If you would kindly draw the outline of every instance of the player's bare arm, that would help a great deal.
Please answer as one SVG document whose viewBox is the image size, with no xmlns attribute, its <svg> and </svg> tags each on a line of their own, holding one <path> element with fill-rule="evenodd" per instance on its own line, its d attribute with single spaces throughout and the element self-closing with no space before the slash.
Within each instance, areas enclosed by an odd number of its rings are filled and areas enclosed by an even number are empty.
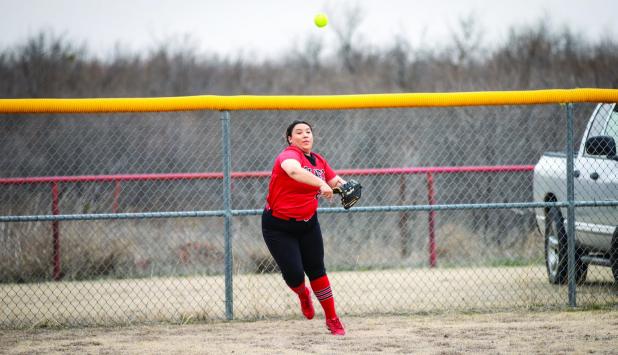
<svg viewBox="0 0 618 355">
<path fill-rule="evenodd" d="M 321 179 L 309 172 L 302 168 L 302 167 L 298 161 L 294 159 L 285 159 L 281 164 L 281 168 L 293 179 L 299 182 L 307 184 L 313 186 L 319 187 L 321 195 L 331 200 L 333 193 L 331 186 Z"/>
<path fill-rule="evenodd" d="M 335 177 L 327 182 L 330 187 L 332 188 L 339 187 L 346 183 L 347 182 L 338 175 L 335 176 Z"/>
</svg>

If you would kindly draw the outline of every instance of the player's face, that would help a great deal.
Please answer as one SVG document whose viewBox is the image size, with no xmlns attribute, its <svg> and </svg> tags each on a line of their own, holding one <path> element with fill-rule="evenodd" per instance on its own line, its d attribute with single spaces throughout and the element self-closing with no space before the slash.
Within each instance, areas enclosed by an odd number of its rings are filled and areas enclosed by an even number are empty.
<svg viewBox="0 0 618 355">
<path fill-rule="evenodd" d="M 306 153 L 310 153 L 312 149 L 313 141 L 313 137 L 311 128 L 305 124 L 298 124 L 294 126 L 292 131 L 292 135 L 287 138 L 291 144 L 298 147 Z"/>
</svg>

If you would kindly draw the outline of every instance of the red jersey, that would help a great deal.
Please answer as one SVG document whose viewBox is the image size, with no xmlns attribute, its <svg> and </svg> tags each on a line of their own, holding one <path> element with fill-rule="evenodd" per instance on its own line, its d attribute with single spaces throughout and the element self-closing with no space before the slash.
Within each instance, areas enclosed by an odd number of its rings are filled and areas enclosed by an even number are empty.
<svg viewBox="0 0 618 355">
<path fill-rule="evenodd" d="M 301 167 L 323 180 L 327 182 L 334 178 L 336 174 L 331 168 L 326 160 L 318 154 L 312 153 L 315 158 L 315 165 L 307 158 L 301 149 L 295 146 L 289 146 L 276 157 L 272 171 L 267 199 L 267 207 L 273 210 L 277 215 L 298 220 L 308 220 L 315 214 L 318 204 L 319 187 L 315 187 L 307 184 L 298 182 L 290 177 L 281 166 L 282 162 L 288 159 L 293 159 L 299 161 Z"/>
</svg>

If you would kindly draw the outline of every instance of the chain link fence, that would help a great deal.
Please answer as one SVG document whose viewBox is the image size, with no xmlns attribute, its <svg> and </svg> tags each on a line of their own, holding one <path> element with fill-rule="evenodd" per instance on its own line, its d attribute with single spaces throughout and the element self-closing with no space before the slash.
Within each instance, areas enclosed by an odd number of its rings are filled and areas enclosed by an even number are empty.
<svg viewBox="0 0 618 355">
<path fill-rule="evenodd" d="M 545 308 L 615 305 L 618 300 L 617 276 L 618 160 L 590 152 L 574 158 L 574 203 L 576 236 L 572 253 L 573 270 L 568 268 L 567 171 L 568 117 L 565 105 L 511 106 L 355 110 L 195 112 L 68 115 L 1 115 L 2 138 L 1 142 L 0 218 L 0 276 L 1 326 L 124 324 L 157 321 L 187 322 L 192 320 L 251 319 L 299 315 L 297 301 L 282 279 L 262 239 L 259 214 L 263 208 L 274 157 L 285 147 L 284 129 L 296 118 L 312 123 L 315 137 L 314 151 L 321 153 L 345 179 L 353 178 L 363 183 L 363 198 L 351 211 L 344 211 L 337 202 L 321 201 L 320 221 L 324 237 L 326 264 L 340 314 L 398 313 Z M 618 136 L 615 105 L 577 104 L 572 116 L 575 153 L 591 136 Z M 586 126 L 592 114 L 602 117 L 589 131 Z M 609 140 L 600 140 L 595 149 L 611 145 Z"/>
</svg>

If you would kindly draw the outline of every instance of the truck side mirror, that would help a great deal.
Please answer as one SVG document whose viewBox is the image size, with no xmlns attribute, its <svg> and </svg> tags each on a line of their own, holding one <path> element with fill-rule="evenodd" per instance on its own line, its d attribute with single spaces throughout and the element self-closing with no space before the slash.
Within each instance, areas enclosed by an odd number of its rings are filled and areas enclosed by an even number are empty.
<svg viewBox="0 0 618 355">
<path fill-rule="evenodd" d="M 616 145 L 615 141 L 612 137 L 608 136 L 595 136 L 588 139 L 585 144 L 585 150 L 587 154 L 592 155 L 601 156 L 616 157 Z"/>
</svg>

